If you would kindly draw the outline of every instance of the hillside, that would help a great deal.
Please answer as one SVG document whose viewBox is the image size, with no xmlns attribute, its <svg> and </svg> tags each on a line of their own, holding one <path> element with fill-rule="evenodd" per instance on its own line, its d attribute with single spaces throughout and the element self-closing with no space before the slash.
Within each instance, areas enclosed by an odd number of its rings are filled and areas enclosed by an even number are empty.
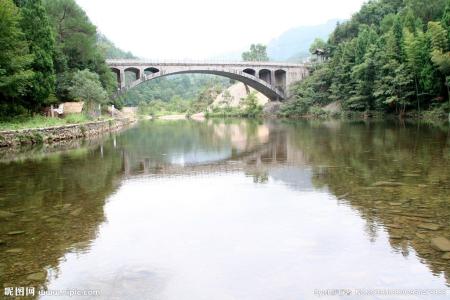
<svg viewBox="0 0 450 300">
<path fill-rule="evenodd" d="M 296 97 L 286 104 L 283 110 L 284 116 L 296 116 L 321 112 L 320 108 L 334 101 L 340 101 L 343 110 L 360 112 L 367 116 L 377 113 L 392 113 L 400 115 L 422 116 L 435 115 L 446 119 L 450 109 L 448 87 L 450 83 L 450 2 L 446 0 L 429 0 L 426 4 L 422 1 L 416 0 L 401 1 L 383 0 L 374 0 L 366 3 L 349 21 L 339 24 L 333 32 L 324 47 L 327 58 L 326 62 L 317 66 L 310 76 L 292 88 Z"/>
<path fill-rule="evenodd" d="M 334 19 L 323 24 L 312 26 L 302 26 L 290 29 L 268 43 L 267 48 L 268 55 L 272 61 L 297 61 L 309 57 L 309 48 L 310 46 L 316 38 L 322 38 L 323 40 L 327 40 L 329 35 L 332 33 L 339 21 L 338 19 Z"/>
<path fill-rule="evenodd" d="M 257 101 L 259 105 L 263 106 L 270 100 L 261 93 L 257 91 L 251 87 L 246 86 L 242 83 L 239 82 L 232 85 L 219 94 L 211 105 L 213 107 L 223 107 L 227 106 L 234 107 L 238 107 L 242 106 L 242 99 L 247 97 L 249 93 L 254 92 L 256 93 Z"/>
</svg>

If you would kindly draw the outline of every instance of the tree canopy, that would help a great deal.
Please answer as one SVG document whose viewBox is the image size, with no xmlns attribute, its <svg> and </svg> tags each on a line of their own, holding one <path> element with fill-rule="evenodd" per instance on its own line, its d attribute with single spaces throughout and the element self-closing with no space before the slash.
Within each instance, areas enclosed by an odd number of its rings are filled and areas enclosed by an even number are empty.
<svg viewBox="0 0 450 300">
<path fill-rule="evenodd" d="M 450 56 L 448 51 L 450 43 L 450 0 L 430 0 L 426 2 L 415 0 L 373 0 L 366 3 L 349 21 L 339 24 L 323 47 L 327 50 L 328 60 L 312 71 L 311 77 L 293 87 L 296 97 L 284 107 L 283 113 L 287 115 L 304 114 L 312 107 L 323 106 L 333 101 L 340 101 L 344 109 L 364 112 L 377 111 L 403 114 L 410 111 L 438 108 L 449 111 L 449 104 L 443 100 L 449 97 L 446 87 L 447 83 L 446 76 L 450 75 Z"/>
<path fill-rule="evenodd" d="M 267 54 L 267 48 L 265 45 L 261 44 L 253 44 L 250 46 L 250 50 L 242 53 L 242 57 L 243 61 L 268 61 L 269 59 L 268 55 Z"/>
<path fill-rule="evenodd" d="M 116 82 L 115 75 L 111 72 L 105 61 L 105 51 L 104 44 L 97 40 L 98 34 L 96 28 L 90 21 L 83 10 L 72 0 L 0 0 L 0 117 L 28 114 L 40 111 L 42 107 L 56 101 L 71 101 L 75 100 L 70 92 L 74 84 L 78 84 L 79 71 L 85 69 L 97 74 L 101 83 L 101 88 L 110 93 L 115 92 Z"/>
</svg>

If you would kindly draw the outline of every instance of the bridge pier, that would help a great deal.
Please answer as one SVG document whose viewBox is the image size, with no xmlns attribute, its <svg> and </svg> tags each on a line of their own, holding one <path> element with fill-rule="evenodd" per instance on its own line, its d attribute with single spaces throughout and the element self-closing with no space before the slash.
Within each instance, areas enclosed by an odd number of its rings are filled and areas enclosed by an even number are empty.
<svg viewBox="0 0 450 300">
<path fill-rule="evenodd" d="M 124 69 L 120 69 L 119 78 L 119 85 L 121 90 L 125 88 L 126 84 L 125 79 L 125 73 Z"/>
</svg>

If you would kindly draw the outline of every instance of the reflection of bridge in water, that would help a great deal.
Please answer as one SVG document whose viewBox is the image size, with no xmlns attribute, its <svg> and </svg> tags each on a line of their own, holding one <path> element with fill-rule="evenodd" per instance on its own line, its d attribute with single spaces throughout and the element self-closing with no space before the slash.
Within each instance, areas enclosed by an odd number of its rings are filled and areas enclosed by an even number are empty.
<svg viewBox="0 0 450 300">
<path fill-rule="evenodd" d="M 127 152 L 123 151 L 123 168 L 125 177 L 132 177 L 136 175 L 156 175 L 161 176 L 184 175 L 209 174 L 212 173 L 225 173 L 245 171 L 256 171 L 266 168 L 289 164 L 300 164 L 298 158 L 303 155 L 293 148 L 288 149 L 287 135 L 278 133 L 268 137 L 268 141 L 264 143 L 255 145 L 252 149 L 236 153 L 232 153 L 229 157 L 213 161 L 194 163 L 181 164 L 160 162 L 155 162 L 148 158 L 142 158 L 132 162 Z"/>
<path fill-rule="evenodd" d="M 325 187 L 336 198 L 339 203 L 350 207 L 359 214 L 361 218 L 367 222 L 366 233 L 371 241 L 375 242 L 380 232 L 385 232 L 389 243 L 394 251 L 403 256 L 417 255 L 419 259 L 435 275 L 442 274 L 450 283 L 450 261 L 442 257 L 442 253 L 431 248 L 430 241 L 435 236 L 449 236 L 448 210 L 428 200 L 427 190 L 433 190 L 432 186 L 419 190 L 413 199 L 404 198 L 405 190 L 415 187 L 406 184 L 395 187 L 372 187 L 373 181 L 348 181 L 344 179 L 361 177 L 360 172 L 370 170 L 369 176 L 375 174 L 377 170 L 365 168 L 366 164 L 371 164 L 370 160 L 365 161 L 366 156 L 362 155 L 363 148 L 353 151 L 353 161 L 342 158 L 349 153 L 334 149 L 330 152 L 332 141 L 321 144 L 324 140 L 315 138 L 315 129 L 303 129 L 311 134 L 309 140 L 305 138 L 299 144 L 294 130 L 267 125 L 266 130 L 260 130 L 257 143 L 247 148 L 239 134 L 232 134 L 232 147 L 242 149 L 242 151 L 232 151 L 228 157 L 214 161 L 182 164 L 163 162 L 156 162 L 149 158 L 142 157 L 132 161 L 127 153 L 123 151 L 123 169 L 126 177 L 153 176 L 159 177 L 170 176 L 190 176 L 220 173 L 242 173 L 252 176 L 256 179 L 269 177 L 279 180 L 293 188 L 303 190 L 315 187 Z M 327 133 L 334 136 L 339 136 L 339 128 L 327 127 Z M 331 153 L 322 156 L 316 152 Z M 215 134 L 223 136 L 219 129 Z M 374 145 L 374 149 L 379 149 L 380 145 Z M 380 150 L 381 155 L 380 161 L 385 158 Z M 367 131 L 361 130 L 358 134 L 363 134 Z M 430 230 L 434 225 L 438 230 Z M 408 177 L 412 180 L 419 177 Z M 342 176 L 350 173 L 350 177 Z"/>
</svg>

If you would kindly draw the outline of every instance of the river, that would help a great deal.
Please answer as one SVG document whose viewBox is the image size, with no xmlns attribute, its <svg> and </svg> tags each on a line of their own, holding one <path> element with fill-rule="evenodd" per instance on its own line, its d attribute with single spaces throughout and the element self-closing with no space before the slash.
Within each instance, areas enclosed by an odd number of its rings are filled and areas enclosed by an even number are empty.
<svg viewBox="0 0 450 300">
<path fill-rule="evenodd" d="M 212 299 L 216 300 L 241 299 L 319 299 L 319 295 L 336 293 L 353 295 L 328 297 L 321 299 L 361 299 L 363 293 L 374 293 L 363 299 L 448 299 L 450 284 L 450 253 L 437 249 L 432 239 L 450 239 L 450 134 L 448 128 L 393 122 L 350 122 L 209 120 L 204 122 L 182 121 L 145 121 L 127 130 L 90 141 L 74 141 L 66 145 L 49 145 L 22 151 L 12 149 L 0 151 L 0 282 L 7 292 L 13 287 L 35 288 L 35 299 L 56 299 L 39 291 L 46 288 L 48 293 L 61 293 L 57 299 L 72 299 L 66 291 L 90 294 L 82 299 Z M 382 291 L 417 289 L 422 294 L 381 296 Z"/>
</svg>

